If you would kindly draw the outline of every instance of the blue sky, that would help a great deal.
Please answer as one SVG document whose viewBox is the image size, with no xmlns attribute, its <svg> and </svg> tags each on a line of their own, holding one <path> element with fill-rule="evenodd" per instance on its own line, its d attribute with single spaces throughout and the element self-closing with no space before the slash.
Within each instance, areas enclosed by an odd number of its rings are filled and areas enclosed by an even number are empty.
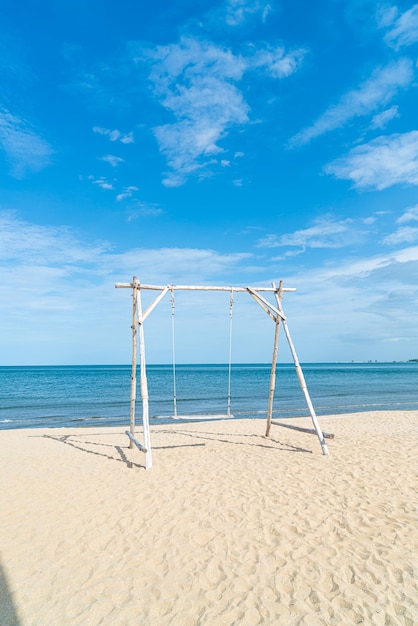
<svg viewBox="0 0 418 626">
<path fill-rule="evenodd" d="M 363 0 L 292 1 L 202 0 L 151 3 L 47 0 L 2 1 L 0 8 L 0 317 L 1 365 L 130 362 L 130 293 L 114 289 L 115 282 L 129 282 L 134 274 L 146 284 L 268 285 L 281 279 L 298 292 L 285 295 L 284 308 L 300 361 L 401 360 L 418 357 L 418 63 L 418 4 L 402 2 L 395 4 Z M 221 362 L 227 359 L 228 296 L 179 293 L 176 300 L 178 362 Z M 273 323 L 249 297 L 235 297 L 233 359 L 238 362 L 265 362 L 271 359 Z M 160 304 L 145 327 L 149 362 L 170 361 L 170 299 Z M 290 360 L 284 344 L 279 359 Z"/>
</svg>

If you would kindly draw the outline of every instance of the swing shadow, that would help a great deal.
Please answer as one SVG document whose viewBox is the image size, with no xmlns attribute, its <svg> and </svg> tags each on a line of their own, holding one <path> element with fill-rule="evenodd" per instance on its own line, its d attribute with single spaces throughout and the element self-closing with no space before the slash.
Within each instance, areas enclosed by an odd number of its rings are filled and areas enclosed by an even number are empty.
<svg viewBox="0 0 418 626">
<path fill-rule="evenodd" d="M 113 444 L 102 443 L 94 441 L 80 441 L 76 439 L 83 436 L 79 434 L 75 435 L 71 434 L 59 436 L 47 435 L 45 434 L 40 437 L 46 438 L 71 447 L 82 452 L 105 458 L 110 460 L 123 463 L 129 468 L 145 468 L 145 464 L 137 463 L 130 460 L 126 455 L 122 446 Z M 181 448 L 188 447 L 204 447 L 206 443 L 196 443 L 194 444 L 183 444 L 167 446 L 153 446 L 152 450 Z M 87 448 L 86 445 L 110 448 L 115 451 L 117 455 L 108 454 Z M 89 436 L 96 436 L 96 433 L 89 433 Z M 98 433 L 99 437 L 107 434 L 105 433 Z M 114 433 L 108 433 L 108 435 L 114 436 Z M 125 448 L 129 449 L 129 443 Z M 34 436 L 39 438 L 39 435 Z"/>
<path fill-rule="evenodd" d="M 313 454 L 311 450 L 275 439 L 255 434 L 242 434 L 204 432 L 195 433 L 187 430 L 177 429 L 162 429 L 157 432 L 167 434 L 175 434 L 197 439 L 203 439 L 207 441 L 215 441 L 223 443 L 241 446 L 259 447 L 261 448 L 278 450 L 285 452 L 299 452 Z M 261 437 L 269 442 L 277 445 L 269 445 L 266 443 L 253 443 L 246 441 L 234 441 L 229 438 L 236 437 L 251 439 L 258 439 Z M 222 439 L 219 437 L 227 437 L 226 439 Z M 203 446 L 207 444 L 199 444 Z M 276 447 L 280 445 L 280 449 Z"/>
</svg>

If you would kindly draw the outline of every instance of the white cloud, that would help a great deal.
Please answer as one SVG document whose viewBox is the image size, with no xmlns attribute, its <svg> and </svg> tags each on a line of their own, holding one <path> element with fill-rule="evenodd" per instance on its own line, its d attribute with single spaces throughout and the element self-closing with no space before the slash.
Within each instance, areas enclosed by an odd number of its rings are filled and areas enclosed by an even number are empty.
<svg viewBox="0 0 418 626">
<path fill-rule="evenodd" d="M 397 184 L 418 185 L 418 131 L 412 131 L 408 133 L 378 137 L 369 143 L 354 147 L 346 156 L 336 160 L 325 168 L 326 172 L 334 175 L 338 178 L 351 180 L 355 187 L 362 189 L 373 189 L 382 190 Z"/>
<path fill-rule="evenodd" d="M 150 79 L 154 87 L 154 93 L 164 107 L 174 115 L 174 121 L 155 128 L 154 132 L 162 153 L 166 156 L 170 171 L 163 183 L 168 186 L 182 185 L 191 174 L 207 175 L 207 165 L 219 165 L 218 158 L 213 158 L 224 150 L 219 144 L 232 128 L 249 123 L 250 108 L 238 86 L 246 71 L 262 71 L 274 78 L 282 78 L 297 70 L 303 57 L 303 51 L 297 50 L 286 53 L 282 47 L 272 47 L 261 50 L 251 48 L 249 56 L 235 55 L 229 50 L 209 42 L 190 37 L 182 37 L 179 43 L 162 46 L 141 53 L 135 60 L 144 60 L 151 66 Z"/>
<path fill-rule="evenodd" d="M 405 223 L 411 221 L 418 221 L 418 205 L 409 208 L 397 219 L 397 223 Z"/>
<path fill-rule="evenodd" d="M 396 19 L 398 15 L 398 9 L 396 6 L 384 5 L 378 5 L 376 13 L 377 23 L 380 28 L 386 28 L 392 25 Z"/>
<path fill-rule="evenodd" d="M 115 167 L 120 164 L 124 162 L 124 159 L 120 157 L 113 155 L 105 155 L 107 156 L 99 157 L 99 160 L 101 160 L 108 163 L 113 167 Z"/>
<path fill-rule="evenodd" d="M 250 253 L 232 253 L 222 254 L 210 249 L 178 248 L 135 248 L 123 253 L 112 252 L 111 245 L 106 242 L 87 242 L 78 237 L 71 229 L 64 227 L 52 227 L 33 224 L 19 218 L 15 212 L 5 211 L 0 213 L 0 261 L 9 266 L 33 265 L 38 264 L 43 267 L 55 267 L 68 276 L 72 273 L 85 276 L 93 284 L 99 275 L 110 274 L 119 274 L 119 280 L 140 268 L 143 275 L 147 277 L 147 282 L 157 281 L 164 284 L 173 280 L 177 282 L 189 281 L 193 278 L 203 282 L 222 278 L 223 274 L 234 268 L 239 268 L 241 262 L 252 257 Z M 146 212 L 145 205 L 141 207 Z"/>
<path fill-rule="evenodd" d="M 402 243 L 413 243 L 418 242 L 418 227 L 412 226 L 401 226 L 393 233 L 387 236 L 383 239 L 383 243 L 389 245 L 398 245 Z M 418 221 L 418 205 L 416 205 L 405 210 L 405 211 L 396 221 L 397 224 L 405 224 Z"/>
<path fill-rule="evenodd" d="M 225 5 L 225 14 L 226 12 L 225 21 L 230 26 L 240 26 L 257 15 L 261 16 L 262 21 L 264 21 L 271 10 L 271 6 L 270 3 L 263 0 L 226 0 Z"/>
<path fill-rule="evenodd" d="M 91 175 L 87 177 L 92 183 L 105 190 L 113 190 L 114 188 L 113 184 L 111 183 L 104 177 L 95 178 L 95 177 Z"/>
<path fill-rule="evenodd" d="M 36 172 L 41 170 L 50 164 L 53 151 L 49 144 L 35 133 L 26 121 L 10 113 L 8 110 L 0 109 L 0 147 L 4 152 L 7 159 L 11 167 L 11 174 L 17 178 L 21 178 L 28 172 Z"/>
<path fill-rule="evenodd" d="M 249 277 L 259 276 L 263 285 L 274 279 L 266 265 L 253 269 L 254 257 L 246 252 L 223 254 L 214 250 L 186 248 L 132 248 L 121 254 L 115 252 L 107 242 L 93 242 L 78 236 L 68 228 L 42 226 L 26 222 L 12 212 L 0 213 L 0 314 L 2 321 L 0 332 L 3 363 L 17 364 L 34 363 L 130 363 L 130 296 L 128 292 L 115 290 L 114 282 L 129 282 L 136 272 L 141 281 L 157 284 L 248 284 Z M 309 361 L 372 358 L 410 358 L 410 344 L 417 338 L 416 311 L 418 304 L 418 245 L 376 256 L 370 256 L 347 262 L 340 258 L 338 263 L 306 267 L 292 274 L 285 270 L 276 280 L 283 278 L 287 287 L 297 287 L 297 293 L 286 296 L 284 306 L 300 359 Z M 234 322 L 235 358 L 262 360 L 270 357 L 272 324 L 255 303 L 237 298 Z M 159 363 L 170 357 L 162 331 L 164 323 L 169 334 L 170 318 L 169 299 L 150 316 L 147 328 L 147 356 Z M 201 298 L 181 310 L 177 336 L 179 347 L 192 334 L 200 338 L 202 320 L 208 311 Z M 227 328 L 228 301 L 210 309 L 210 321 L 214 329 Z M 386 352 L 385 340 L 406 337 L 395 351 Z M 212 358 L 211 346 L 216 339 L 210 335 L 207 340 L 211 345 L 200 352 L 200 358 Z M 257 334 L 248 336 L 249 319 L 257 321 Z M 260 338 L 266 339 L 267 352 L 260 353 Z M 385 324 L 377 324 L 378 316 L 384 316 Z M 317 330 L 312 334 L 312 323 Z M 181 332 L 181 319 L 185 329 Z"/>
<path fill-rule="evenodd" d="M 272 260 L 274 262 L 286 260 L 290 258 L 296 257 L 304 253 L 306 249 L 307 248 L 303 247 L 302 248 L 290 250 L 285 251 L 283 254 L 273 257 Z"/>
<path fill-rule="evenodd" d="M 391 252 L 391 254 L 373 255 L 353 261 L 340 262 L 337 266 L 330 267 L 326 266 L 321 269 L 312 270 L 311 274 L 316 273 L 319 281 L 326 280 L 334 280 L 341 281 L 343 278 L 345 284 L 349 281 L 355 278 L 365 278 L 370 277 L 377 272 L 396 264 L 403 265 L 412 262 L 418 262 L 418 246 L 406 248 Z"/>
<path fill-rule="evenodd" d="M 28 223 L 12 212 L 0 213 L 0 295 L 0 340 L 3 363 L 98 363 L 130 362 L 130 314 L 129 293 L 116 292 L 115 282 L 129 282 L 134 274 L 144 281 L 156 284 L 178 283 L 193 284 L 223 284 L 231 279 L 252 256 L 247 253 L 224 254 L 209 249 L 177 248 L 132 248 L 121 254 L 115 252 L 107 242 L 92 242 L 63 227 L 51 227 Z M 168 299 L 165 307 L 155 313 L 170 320 Z M 190 311 L 184 317 L 195 323 L 200 322 Z M 156 341 L 161 333 L 159 326 Z"/>
<path fill-rule="evenodd" d="M 156 207 L 148 206 L 141 206 L 140 210 L 139 208 L 140 213 L 142 216 L 146 216 L 157 217 L 163 214 L 164 214 L 164 210 L 160 208 Z"/>
<path fill-rule="evenodd" d="M 183 184 L 189 175 L 198 171 L 215 161 L 206 158 L 223 151 L 216 143 L 224 136 L 225 128 L 225 119 L 217 120 L 213 111 L 199 119 L 198 115 L 191 121 L 183 121 L 170 125 L 161 126 L 154 129 L 162 153 L 166 155 L 169 165 L 172 170 L 163 181 L 166 186 L 174 187 Z M 232 116 L 228 123 L 233 124 Z"/>
<path fill-rule="evenodd" d="M 183 38 L 180 43 L 159 47 L 149 55 L 153 63 L 150 77 L 155 87 L 155 93 L 161 100 L 164 107 L 173 113 L 177 121 L 154 129 L 161 150 L 166 156 L 170 167 L 173 171 L 165 180 L 165 185 L 176 186 L 184 182 L 188 175 L 202 168 L 209 157 L 222 151 L 217 144 L 229 127 L 248 122 L 249 107 L 234 83 L 241 78 L 245 69 L 244 61 L 227 50 L 222 49 L 212 44 L 189 38 Z"/>
<path fill-rule="evenodd" d="M 124 134 L 120 131 L 116 129 L 113 130 L 101 127 L 96 126 L 91 130 L 95 133 L 108 137 L 110 141 L 114 142 L 118 141 L 124 144 L 134 143 L 133 131 Z"/>
<path fill-rule="evenodd" d="M 36 264 L 54 266 L 61 266 L 61 270 L 65 272 L 72 265 L 78 263 L 90 263 L 97 259 L 110 250 L 110 246 L 106 243 L 95 243 L 80 242 L 74 234 L 66 227 L 41 226 L 27 222 L 19 217 L 14 211 L 0 211 L 0 259 L 7 264 L 24 264 L 31 265 Z"/>
<path fill-rule="evenodd" d="M 373 129 L 381 129 L 385 128 L 390 121 L 395 118 L 399 117 L 399 107 L 395 105 L 388 109 L 374 116 L 372 119 L 370 127 Z"/>
<path fill-rule="evenodd" d="M 405 226 L 398 229 L 393 233 L 383 239 L 383 243 L 387 245 L 397 245 L 403 243 L 413 243 L 418 242 L 418 227 Z"/>
<path fill-rule="evenodd" d="M 285 284 L 298 288 L 294 298 L 286 298 L 284 309 L 297 344 L 300 360 L 382 359 L 410 359 L 411 342 L 418 340 L 415 311 L 418 305 L 418 246 L 375 256 L 371 255 L 352 261 L 346 261 L 340 258 L 338 263 L 316 266 L 311 269 L 304 267 L 298 272 L 285 276 Z M 386 342 L 399 338 L 399 346 L 386 346 Z M 317 320 L 316 331 L 312 333 L 312 322 Z M 383 317 L 384 324 L 379 323 Z"/>
<path fill-rule="evenodd" d="M 281 235 L 269 234 L 258 241 L 258 247 L 267 248 L 273 248 L 291 246 L 296 246 L 304 248 L 337 248 L 351 244 L 354 240 L 358 240 L 361 233 L 353 228 L 353 220 L 349 219 L 341 220 L 335 220 L 329 216 L 324 216 L 314 221 L 314 225 L 310 227 Z"/>
<path fill-rule="evenodd" d="M 264 69 L 267 74 L 274 78 L 282 78 L 287 77 L 296 72 L 301 66 L 306 53 L 305 49 L 299 48 L 288 52 L 281 46 L 274 47 L 270 46 L 263 49 L 256 50 L 253 57 L 248 57 L 249 64 L 254 68 L 259 68 Z"/>
<path fill-rule="evenodd" d="M 134 143 L 133 131 L 132 133 L 132 131 L 129 133 L 121 136 L 120 141 L 123 144 L 129 144 Z"/>
<path fill-rule="evenodd" d="M 367 115 L 384 106 L 396 95 L 400 88 L 404 88 L 410 85 L 414 77 L 412 63 L 409 59 L 403 58 L 384 67 L 376 69 L 370 78 L 362 83 L 358 88 L 348 92 L 341 99 L 339 103 L 327 109 L 313 125 L 297 133 L 289 142 L 290 147 L 300 146 L 308 143 L 313 139 L 325 133 L 342 127 L 353 118 Z"/>
<path fill-rule="evenodd" d="M 164 214 L 166 212 L 157 204 L 148 203 L 142 202 L 137 202 L 133 208 L 132 204 L 129 208 L 129 213 L 127 217 L 127 221 L 130 222 L 135 220 L 142 216 L 147 217 L 157 217 Z"/>
<path fill-rule="evenodd" d="M 397 50 L 398 50 L 402 47 L 408 46 L 418 42 L 418 4 L 415 4 L 408 10 L 397 17 L 394 7 L 391 7 L 386 14 L 386 21 L 383 22 L 382 26 L 390 26 L 390 28 L 384 37 L 387 44 Z M 390 21 L 390 17 L 392 17 L 392 21 Z"/>
<path fill-rule="evenodd" d="M 116 200 L 119 202 L 125 199 L 132 197 L 135 192 L 140 190 L 139 189 L 139 188 L 135 186 L 127 186 L 129 187 L 125 187 L 123 191 L 116 196 Z"/>
</svg>

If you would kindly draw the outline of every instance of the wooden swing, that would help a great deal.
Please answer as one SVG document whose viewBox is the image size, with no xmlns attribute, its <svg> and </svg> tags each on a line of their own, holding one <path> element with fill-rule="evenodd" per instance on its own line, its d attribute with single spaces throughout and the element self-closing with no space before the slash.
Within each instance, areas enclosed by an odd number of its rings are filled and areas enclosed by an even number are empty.
<svg viewBox="0 0 418 626">
<path fill-rule="evenodd" d="M 228 379 L 228 402 L 227 413 L 218 418 L 233 417 L 230 412 L 230 400 L 231 392 L 230 388 L 232 355 L 232 316 L 233 292 L 246 292 L 253 298 L 275 323 L 275 331 L 267 416 L 266 438 L 270 435 L 271 424 L 285 425 L 272 420 L 277 361 L 279 326 L 281 322 L 284 330 L 294 362 L 300 386 L 305 397 L 314 428 L 308 431 L 317 434 L 324 456 L 330 454 L 322 431 L 319 425 L 309 394 L 304 377 L 290 334 L 282 307 L 282 300 L 283 292 L 294 292 L 295 288 L 284 288 L 281 280 L 278 289 L 273 282 L 271 288 L 265 287 L 230 287 L 171 285 L 163 286 L 142 284 L 134 277 L 132 283 L 116 283 L 115 288 L 131 288 L 133 301 L 132 318 L 132 358 L 130 408 L 130 430 L 125 432 L 130 440 L 130 447 L 136 445 L 139 450 L 145 454 L 145 467 L 149 470 L 152 466 L 152 456 L 149 425 L 149 400 L 145 357 L 144 322 L 148 316 L 170 290 L 172 295 L 172 331 L 173 353 L 174 397 L 174 416 L 178 419 L 203 419 L 203 415 L 189 416 L 177 416 L 177 397 L 175 370 L 174 302 L 174 290 L 201 291 L 225 291 L 230 292 L 230 327 L 229 350 Z M 138 343 L 137 338 L 139 333 L 140 375 L 140 388 L 142 403 L 142 417 L 144 442 L 142 445 L 135 437 L 135 417 L 136 395 L 137 388 L 136 379 Z M 148 290 L 160 292 L 146 310 L 142 312 L 141 290 Z M 273 292 L 277 305 L 272 305 L 260 292 Z M 327 432 L 325 437 L 332 438 Z"/>
</svg>

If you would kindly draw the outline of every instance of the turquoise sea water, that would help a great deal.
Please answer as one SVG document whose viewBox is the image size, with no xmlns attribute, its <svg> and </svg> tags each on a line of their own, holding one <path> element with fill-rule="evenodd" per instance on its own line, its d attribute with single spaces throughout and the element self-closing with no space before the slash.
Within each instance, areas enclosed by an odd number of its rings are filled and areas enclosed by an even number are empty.
<svg viewBox="0 0 418 626">
<path fill-rule="evenodd" d="M 0 367 L 0 429 L 67 426 L 122 425 L 129 423 L 130 366 L 110 366 L 62 366 Z M 375 410 L 418 410 L 418 363 L 405 363 L 301 364 L 314 407 L 318 415 Z M 228 365 L 178 365 L 176 371 L 177 393 L 177 412 L 182 415 L 195 414 L 226 413 L 228 389 Z M 231 380 L 231 411 L 234 416 L 244 418 L 265 418 L 269 391 L 270 365 L 249 364 L 245 365 L 233 365 Z M 293 364 L 281 364 L 277 367 L 274 417 L 298 417 L 308 415 L 303 394 L 300 388 Z M 163 423 L 172 420 L 160 416 L 173 416 L 173 374 L 171 366 L 152 365 L 147 368 L 151 422 Z M 138 384 L 137 416 L 141 415 L 141 402 Z"/>
</svg>

